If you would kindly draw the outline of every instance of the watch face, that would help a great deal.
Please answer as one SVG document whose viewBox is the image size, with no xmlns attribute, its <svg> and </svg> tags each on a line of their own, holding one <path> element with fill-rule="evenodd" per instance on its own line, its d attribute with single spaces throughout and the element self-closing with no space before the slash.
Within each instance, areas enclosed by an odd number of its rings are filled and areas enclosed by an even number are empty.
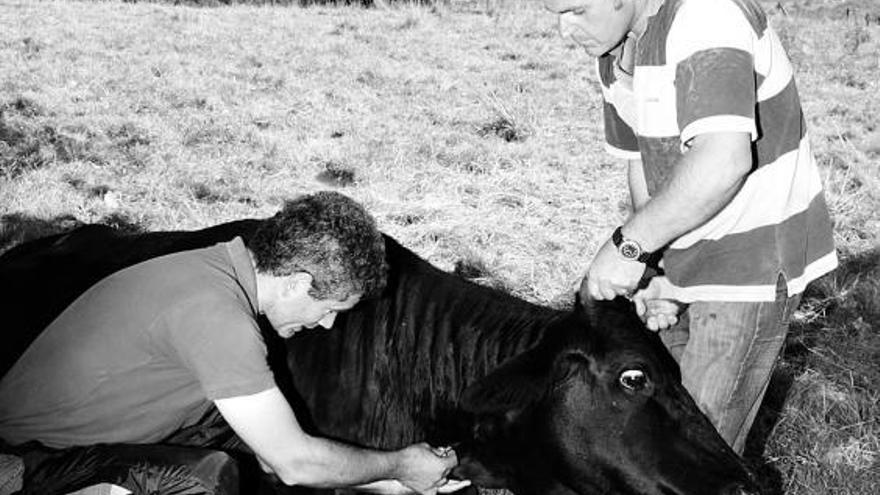
<svg viewBox="0 0 880 495">
<path fill-rule="evenodd" d="M 618 249 L 619 253 L 625 258 L 629 260 L 637 260 L 641 253 L 641 249 L 639 245 L 633 241 L 625 240 L 620 245 Z"/>
</svg>

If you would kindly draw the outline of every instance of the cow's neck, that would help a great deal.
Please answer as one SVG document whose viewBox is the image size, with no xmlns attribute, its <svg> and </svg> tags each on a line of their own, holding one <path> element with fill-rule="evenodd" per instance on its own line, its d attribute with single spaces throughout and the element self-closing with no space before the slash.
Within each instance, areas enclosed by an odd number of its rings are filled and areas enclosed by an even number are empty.
<svg viewBox="0 0 880 495">
<path fill-rule="evenodd" d="M 533 304 L 489 288 L 476 285 L 447 274 L 441 274 L 435 280 L 421 276 L 400 280 L 392 310 L 393 346 L 397 348 L 396 360 L 409 363 L 408 376 L 391 379 L 400 382 L 408 382 L 415 401 L 413 407 L 421 410 L 428 409 L 431 413 L 420 416 L 432 422 L 421 425 L 429 439 L 453 441 L 467 435 L 472 419 L 459 411 L 459 400 L 465 389 L 491 372 L 504 362 L 534 347 L 542 338 L 553 321 L 563 317 L 564 312 Z"/>
</svg>

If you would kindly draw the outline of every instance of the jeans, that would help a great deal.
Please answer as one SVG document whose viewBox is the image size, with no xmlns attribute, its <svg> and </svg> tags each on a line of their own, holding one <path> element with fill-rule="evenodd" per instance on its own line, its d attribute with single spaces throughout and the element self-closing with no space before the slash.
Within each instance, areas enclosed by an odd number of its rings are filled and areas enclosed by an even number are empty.
<svg viewBox="0 0 880 495">
<path fill-rule="evenodd" d="M 705 301 L 692 303 L 681 317 L 679 324 L 660 333 L 661 339 L 680 365 L 683 384 L 728 444 L 739 454 L 743 452 L 747 435 L 760 407 L 778 357 L 781 353 L 788 329 L 790 317 L 800 301 L 800 295 L 788 296 L 784 277 L 779 275 L 775 301 L 761 302 L 727 302 Z"/>
</svg>

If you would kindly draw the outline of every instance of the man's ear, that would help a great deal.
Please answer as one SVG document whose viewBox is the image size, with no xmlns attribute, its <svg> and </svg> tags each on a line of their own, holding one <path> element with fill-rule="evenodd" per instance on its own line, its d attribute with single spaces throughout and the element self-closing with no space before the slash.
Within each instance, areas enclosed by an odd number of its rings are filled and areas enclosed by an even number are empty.
<svg viewBox="0 0 880 495">
<path fill-rule="evenodd" d="M 307 294 L 312 287 L 313 278 L 312 275 L 306 272 L 294 272 L 286 278 L 283 286 L 284 294 L 289 297 L 295 295 Z"/>
</svg>

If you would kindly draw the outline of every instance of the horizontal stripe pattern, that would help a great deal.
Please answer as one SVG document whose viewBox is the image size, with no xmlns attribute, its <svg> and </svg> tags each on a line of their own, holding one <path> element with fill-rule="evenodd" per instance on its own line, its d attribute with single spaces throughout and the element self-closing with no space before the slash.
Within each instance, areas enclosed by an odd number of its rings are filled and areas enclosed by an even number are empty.
<svg viewBox="0 0 880 495">
<path fill-rule="evenodd" d="M 612 102 L 618 117 L 622 120 L 623 124 L 634 130 L 636 121 L 635 114 L 635 104 L 633 92 L 633 78 L 617 68 L 616 58 L 610 54 L 598 59 L 596 70 L 601 82 L 602 97 L 606 103 Z"/>
<path fill-rule="evenodd" d="M 733 0 L 734 4 L 740 8 L 746 18 L 750 23 L 753 29 L 758 36 L 762 36 L 765 31 L 768 27 L 766 15 L 760 5 L 756 0 Z"/>
<path fill-rule="evenodd" d="M 701 134 L 720 132 L 742 132 L 750 135 L 750 140 L 754 141 L 757 137 L 757 129 L 754 120 L 745 117 L 732 115 L 719 115 L 708 117 L 695 121 L 682 130 L 680 140 L 683 146 L 695 137 Z"/>
<path fill-rule="evenodd" d="M 702 240 L 684 250 L 671 248 L 664 254 L 664 263 L 670 280 L 675 286 L 726 285 L 748 286 L 763 285 L 773 285 L 777 273 L 783 273 L 787 279 L 800 278 L 807 266 L 835 250 L 830 236 L 811 236 L 817 232 L 830 232 L 831 224 L 823 194 L 818 194 L 804 211 L 788 218 L 778 225 L 769 225 L 741 233 L 728 235 L 718 240 Z"/>
<path fill-rule="evenodd" d="M 682 155 L 680 141 L 677 135 L 663 138 L 655 138 L 639 136 L 639 143 L 643 160 L 650 160 L 650 166 L 643 166 L 648 192 L 652 196 L 663 187 L 672 175 L 674 167 Z"/>
<path fill-rule="evenodd" d="M 615 70 L 614 69 L 617 58 L 615 55 L 609 53 L 597 58 L 597 75 L 601 84 L 605 88 L 610 88 L 616 80 Z"/>
<path fill-rule="evenodd" d="M 779 93 L 789 84 L 793 77 L 793 68 L 778 37 L 773 29 L 768 28 L 763 37 L 756 41 L 753 53 L 758 90 L 757 95 L 758 102 L 763 101 Z"/>
<path fill-rule="evenodd" d="M 717 240 L 724 236 L 748 231 L 762 226 L 780 223 L 789 217 L 808 209 L 812 201 L 822 190 L 821 178 L 813 163 L 808 140 L 804 139 L 802 147 L 771 166 L 765 167 L 752 172 L 731 202 L 710 220 L 692 231 L 680 237 L 670 245 L 675 249 L 685 249 L 704 239 Z"/>
<path fill-rule="evenodd" d="M 604 148 L 606 152 L 615 157 L 624 160 L 641 160 L 641 151 L 633 151 L 617 148 L 607 143 L 606 142 Z"/>
<path fill-rule="evenodd" d="M 668 297 L 684 303 L 691 303 L 697 301 L 720 301 L 739 302 L 772 301 L 776 298 L 776 283 L 760 285 L 739 286 L 727 285 L 703 285 L 684 287 L 671 286 L 668 290 Z M 836 253 L 832 251 L 806 267 L 802 275 L 793 279 L 786 279 L 787 291 L 790 296 L 802 293 L 808 283 L 834 270 L 838 264 Z"/>
<path fill-rule="evenodd" d="M 637 66 L 634 72 L 633 83 L 633 100 L 635 104 L 636 124 L 635 128 L 640 136 L 657 137 L 678 136 L 680 132 L 676 118 L 676 105 L 675 68 L 670 66 Z"/>
<path fill-rule="evenodd" d="M 711 132 L 750 132 L 755 142 L 756 167 L 760 168 L 778 160 L 784 155 L 798 148 L 806 133 L 806 127 L 799 101 L 799 96 L 794 78 L 790 78 L 788 84 L 777 94 L 764 101 L 759 101 L 751 106 L 755 109 L 754 120 L 747 116 L 735 115 L 733 111 L 723 115 L 710 116 L 685 124 L 686 119 L 680 116 L 685 111 L 680 108 L 679 119 L 680 125 L 686 125 L 682 128 L 681 137 L 682 142 L 686 142 L 699 134 Z"/>
<path fill-rule="evenodd" d="M 725 115 L 740 116 L 753 121 L 755 115 L 756 93 L 755 79 L 753 73 L 753 62 L 751 54 L 742 50 L 727 48 L 716 48 L 697 52 L 677 64 L 675 80 L 677 119 L 679 129 L 684 129 L 692 123 L 702 118 Z"/>
<path fill-rule="evenodd" d="M 757 301 L 774 299 L 776 280 L 780 273 L 786 277 L 791 295 L 801 292 L 808 282 L 836 267 L 831 222 L 823 196 L 821 180 L 811 150 L 791 65 L 778 39 L 755 0 L 669 0 L 650 20 L 646 31 L 638 43 L 633 77 L 622 81 L 612 56 L 608 61 L 602 87 L 605 100 L 607 149 L 617 156 L 629 158 L 636 150 L 622 145 L 621 132 L 612 125 L 626 124 L 637 139 L 650 195 L 654 196 L 667 184 L 686 148 L 684 144 L 697 135 L 718 132 L 746 132 L 751 135 L 754 161 L 752 170 L 731 202 L 707 222 L 672 242 L 664 258 L 666 271 L 683 301 L 704 300 Z M 708 163 L 705 174 L 714 173 Z"/>
<path fill-rule="evenodd" d="M 670 27 L 683 0 L 666 0 L 654 16 L 651 16 L 648 20 L 648 24 L 645 32 L 640 39 L 637 46 L 637 57 L 639 65 L 654 66 L 666 65 L 666 41 Z"/>
<path fill-rule="evenodd" d="M 618 113 L 616 107 L 605 101 L 603 108 L 605 138 L 607 143 L 614 148 L 632 152 L 639 152 L 639 147 L 638 141 L 634 132 L 630 126 L 626 124 Z"/>
<path fill-rule="evenodd" d="M 673 66 L 697 53 L 720 48 L 736 49 L 748 53 L 754 53 L 756 39 L 760 38 L 743 12 L 732 0 L 683 0 L 673 21 L 668 30 L 666 41 L 666 58 L 662 63 Z"/>
<path fill-rule="evenodd" d="M 757 123 L 759 137 L 755 144 L 756 149 L 757 167 L 761 167 L 776 162 L 785 155 L 799 148 L 806 135 L 806 127 L 802 112 L 798 93 L 794 79 L 790 78 L 788 83 L 781 92 L 764 101 L 759 101 L 757 105 Z"/>
</svg>

